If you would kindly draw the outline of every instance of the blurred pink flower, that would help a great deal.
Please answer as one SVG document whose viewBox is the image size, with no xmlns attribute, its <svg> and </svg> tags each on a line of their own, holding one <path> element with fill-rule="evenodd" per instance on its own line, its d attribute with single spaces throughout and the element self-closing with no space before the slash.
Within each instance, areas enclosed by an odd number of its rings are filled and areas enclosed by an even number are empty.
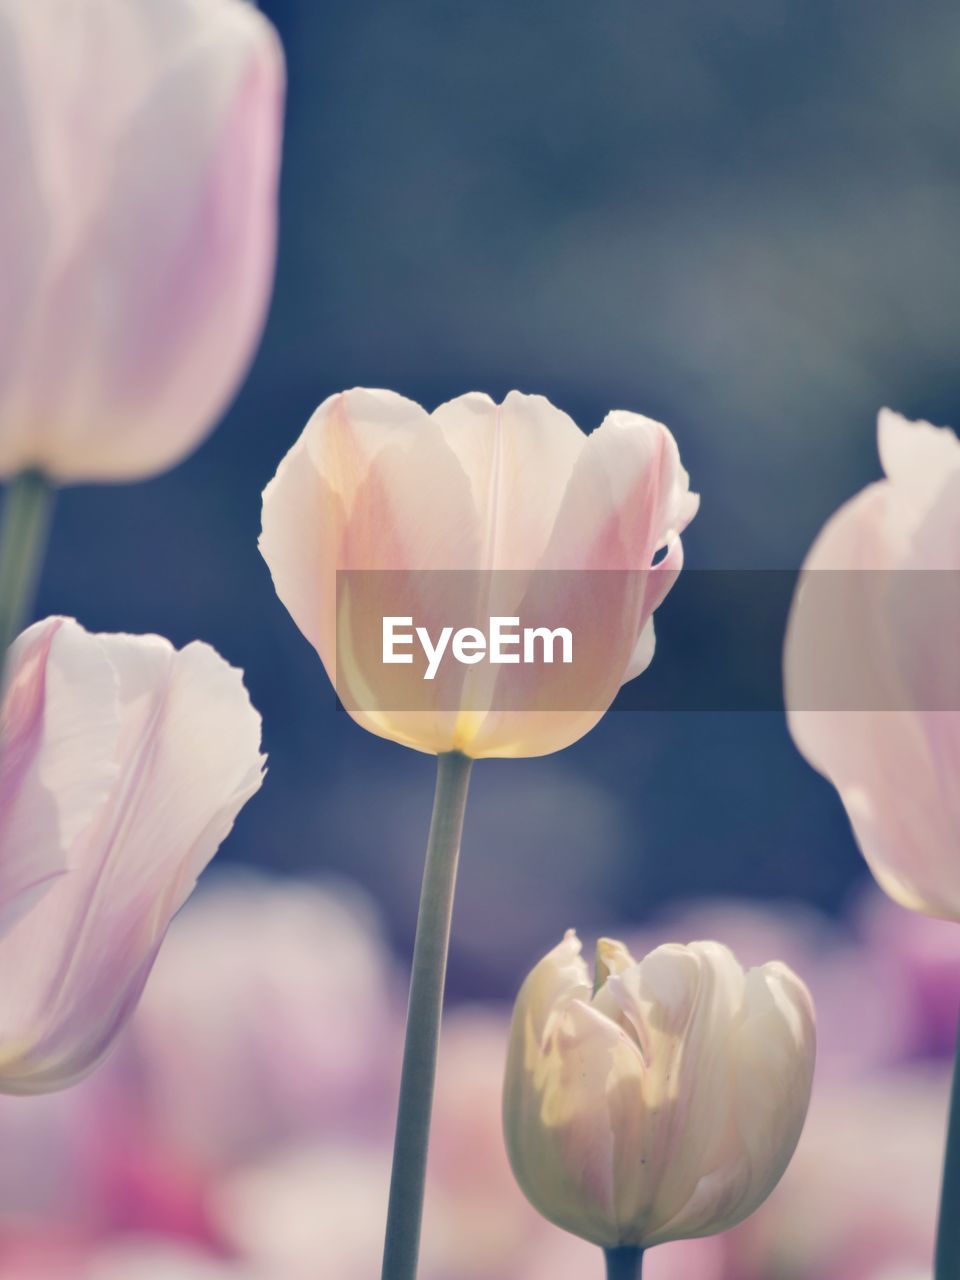
<svg viewBox="0 0 960 1280">
<path fill-rule="evenodd" d="M 30 700 L 32 714 L 4 720 L 16 742 L 5 776 L 7 809 L 2 834 L 14 851 L 29 838 L 44 835 L 60 810 L 65 818 L 52 843 L 63 852 L 68 872 L 49 883 L 41 897 L 0 940 L 0 969 L 17 977 L 0 991 L 0 1092 L 35 1093 L 66 1087 L 100 1063 L 136 1005 L 171 917 L 184 903 L 242 807 L 261 785 L 260 723 L 237 672 L 205 644 L 192 644 L 179 652 L 158 636 L 91 635 L 70 619 L 53 618 L 29 628 L 13 647 L 14 680 L 9 698 Z M 24 731 L 27 719 L 37 722 L 34 730 Z"/>
<path fill-rule="evenodd" d="M 900 904 L 925 913 L 960 920 L 960 594 L 955 590 L 960 568 L 960 440 L 948 429 L 910 422 L 885 409 L 879 419 L 879 450 L 886 477 L 849 501 L 828 522 L 809 553 L 789 621 L 785 652 L 785 685 L 791 731 L 804 756 L 837 787 L 864 856 L 882 888 Z"/>
<path fill-rule="evenodd" d="M 0 0 L 0 182 L 6 194 L 0 219 L 0 475 L 36 466 L 58 481 L 134 479 L 167 468 L 193 449 L 210 429 L 245 372 L 262 327 L 272 282 L 284 69 L 279 40 L 265 17 L 243 0 L 83 0 Z"/>
<path fill-rule="evenodd" d="M 0 1280 L 232 1280 L 370 1280 L 379 1267 L 403 993 L 373 914 L 358 892 L 233 872 L 212 877 L 174 924 L 136 1016 L 106 1067 L 70 1092 L 29 1099 L 0 1098 Z M 647 1280 L 928 1280 L 945 1103 L 946 1065 L 890 1067 L 911 1045 L 898 995 L 890 1011 L 898 1030 L 887 1043 L 858 1005 L 873 998 L 863 977 L 856 988 L 842 980 L 846 968 L 865 976 L 876 962 L 880 990 L 908 985 L 914 959 L 896 935 L 915 921 L 892 908 L 883 928 L 830 926 L 818 916 L 754 903 L 693 904 L 642 935 L 650 941 L 685 919 L 694 933 L 711 921 L 751 961 L 773 954 L 810 970 L 823 998 L 835 983 L 835 1004 L 819 1035 L 826 1071 L 818 1073 L 809 1120 L 792 1165 L 774 1194 L 746 1223 L 721 1236 L 654 1247 L 644 1263 Z M 525 1201 L 509 1171 L 499 1132 L 500 1097 L 509 1010 L 498 1006 L 459 1005 L 452 1008 L 442 1042 L 424 1235 L 422 1280 L 602 1280 L 600 1250 L 546 1223 Z M 861 1054 L 851 1044 L 859 1026 L 867 1039 Z"/>
<path fill-rule="evenodd" d="M 335 1143 L 284 1152 L 260 1166 L 244 1170 L 224 1182 L 214 1201 L 225 1239 L 251 1264 L 279 1280 L 370 1280 L 379 1273 L 383 1241 L 383 1226 L 390 1167 L 389 1148 Z M 420 1273 L 424 1280 L 441 1280 L 425 1268 Z"/>
<path fill-rule="evenodd" d="M 855 919 L 870 947 L 867 952 L 882 974 L 896 973 L 906 996 L 902 1017 L 905 1040 L 903 1054 L 922 1057 L 947 1057 L 952 1055 L 957 1035 L 958 1004 L 960 1000 L 960 934 L 953 921 L 938 920 L 904 912 L 882 894 L 872 892 L 857 904 Z M 885 981 L 882 977 L 877 985 L 882 988 Z"/>
<path fill-rule="evenodd" d="M 887 1271 L 931 1268 L 949 1077 L 946 1066 L 934 1069 L 916 1067 L 815 1090 L 805 1132 L 790 1168 L 762 1211 L 732 1234 L 731 1280 L 763 1280 L 771 1275 L 786 1280 L 875 1280 Z"/>
<path fill-rule="evenodd" d="M 200 1169 L 214 1172 L 318 1134 L 330 1142 L 338 1132 L 378 1140 L 389 1132 L 392 1092 L 402 1030 L 401 990 L 369 903 L 345 885 L 317 885 L 233 870 L 219 873 L 176 922 L 117 1063 L 139 1112 L 163 1139 Z"/>
</svg>

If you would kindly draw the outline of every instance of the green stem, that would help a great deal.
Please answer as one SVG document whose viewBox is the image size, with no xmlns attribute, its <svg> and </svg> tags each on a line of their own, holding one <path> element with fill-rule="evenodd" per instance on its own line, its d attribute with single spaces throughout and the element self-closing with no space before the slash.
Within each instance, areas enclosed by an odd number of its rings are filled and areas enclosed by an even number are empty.
<svg viewBox="0 0 960 1280">
<path fill-rule="evenodd" d="M 382 1274 L 382 1280 L 416 1280 L 429 1133 L 454 890 L 468 785 L 472 760 L 457 752 L 439 755 L 436 789 L 422 887 L 412 968 Z"/>
<path fill-rule="evenodd" d="M 934 1274 L 935 1280 L 955 1280 L 960 1274 L 960 1030 L 958 1030 L 957 1049 L 950 1103 L 939 1215 Z"/>
<path fill-rule="evenodd" d="M 604 1250 L 607 1280 L 641 1280 L 643 1256 L 643 1250 L 635 1247 L 626 1246 Z"/>
<path fill-rule="evenodd" d="M 54 491 L 49 481 L 39 471 L 25 471 L 10 481 L 5 495 L 0 533 L 0 664 L 10 644 L 20 631 L 31 609 L 39 573 L 47 542 Z"/>
</svg>

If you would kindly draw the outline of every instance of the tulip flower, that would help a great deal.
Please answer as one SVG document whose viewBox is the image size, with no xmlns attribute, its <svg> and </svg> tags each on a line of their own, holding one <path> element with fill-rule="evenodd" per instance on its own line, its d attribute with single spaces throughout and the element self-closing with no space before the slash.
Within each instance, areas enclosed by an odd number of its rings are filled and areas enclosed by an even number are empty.
<svg viewBox="0 0 960 1280">
<path fill-rule="evenodd" d="M 237 387 L 258 341 L 272 284 L 284 67 L 279 41 L 269 21 L 246 0 L 28 0 L 0 0 L 0 173 L 4 195 L 0 232 L 0 476 L 36 469 L 55 482 L 130 480 L 150 475 L 179 461 L 201 441 Z"/>
<path fill-rule="evenodd" d="M 789 621 L 785 650 L 785 691 L 791 732 L 805 758 L 836 785 L 864 857 L 881 887 L 898 903 L 919 912 L 960 922 L 960 471 L 960 440 L 951 430 L 908 420 L 886 409 L 879 415 L 878 442 L 885 478 L 861 491 L 829 520 L 808 555 Z M 935 1280 L 953 1280 L 960 1270 L 960 1039 L 949 1126 Z M 823 590 L 820 582 L 839 579 L 840 590 Z M 826 689 L 827 698 L 811 696 Z"/>
<path fill-rule="evenodd" d="M 728 948 L 714 942 L 659 946 L 638 963 L 621 943 L 603 939 L 598 945 L 595 986 L 580 955 L 580 944 L 573 931 L 531 971 L 520 992 L 514 1012 L 504 1087 L 504 1131 L 512 1169 L 530 1203 L 552 1222 L 606 1249 L 609 1259 L 632 1260 L 631 1267 L 610 1265 L 610 1275 L 634 1275 L 642 1250 L 662 1242 L 717 1233 L 742 1220 L 762 1203 L 784 1172 L 798 1142 L 810 1098 L 815 1051 L 814 1009 L 805 986 L 788 967 L 776 961 L 744 972 Z"/>
<path fill-rule="evenodd" d="M 882 888 L 900 904 L 931 915 L 960 920 L 960 474 L 960 441 L 954 433 L 884 411 L 879 417 L 879 449 L 886 477 L 847 502 L 828 522 L 809 553 L 789 623 L 785 652 L 785 686 L 791 732 L 805 758 L 836 785 L 865 859 Z"/>
<path fill-rule="evenodd" d="M 457 751 L 472 758 L 535 756 L 566 747 L 589 730 L 608 708 L 621 685 L 643 671 L 654 655 L 653 613 L 674 583 L 682 562 L 681 533 L 698 507 L 668 428 L 634 413 L 614 411 L 590 437 L 544 398 L 512 392 L 500 406 L 481 393 L 461 396 L 431 413 L 392 392 L 358 389 L 333 396 L 322 404 L 264 492 L 262 550 L 281 600 L 319 654 L 347 709 L 362 727 L 430 754 Z M 438 652 L 445 627 L 493 622 L 495 617 L 570 632 L 573 661 L 527 659 L 519 632 L 505 636 L 506 657 L 495 667 L 493 634 L 469 635 L 457 660 L 455 635 L 431 669 L 419 650 Z M 393 666 L 384 660 L 387 623 L 400 650 Z"/>
<path fill-rule="evenodd" d="M 260 721 L 235 670 L 206 645 L 195 643 L 178 652 L 161 637 L 89 634 L 71 619 L 51 618 L 30 628 L 12 646 L 0 737 L 0 758 L 4 760 L 0 798 L 0 866 L 34 897 L 0 936 L 0 971 L 9 977 L 0 996 L 0 1091 L 29 1095 L 65 1087 L 91 1071 L 103 1058 L 136 1005 L 168 925 L 249 798 L 261 786 Z"/>
</svg>

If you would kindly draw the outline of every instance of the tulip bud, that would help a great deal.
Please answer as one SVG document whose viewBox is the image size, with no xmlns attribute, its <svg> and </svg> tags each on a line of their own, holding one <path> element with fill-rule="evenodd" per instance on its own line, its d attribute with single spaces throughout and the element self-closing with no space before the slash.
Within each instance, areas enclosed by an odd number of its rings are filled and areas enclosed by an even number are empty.
<svg viewBox="0 0 960 1280">
<path fill-rule="evenodd" d="M 653 616 L 682 567 L 681 533 L 698 509 L 675 442 L 667 427 L 636 414 L 615 410 L 589 437 L 544 398 L 511 392 L 500 406 L 483 394 L 465 394 L 430 413 L 392 392 L 358 389 L 332 397 L 322 404 L 264 492 L 262 550 L 279 596 L 320 656 L 348 712 L 369 731 L 429 753 L 457 751 L 472 757 L 541 755 L 557 750 L 580 738 L 603 716 L 622 684 L 644 670 L 654 656 Z M 422 675 L 409 647 L 422 622 L 424 652 L 462 624 L 442 661 Z M 535 625 L 504 641 L 510 652 L 498 658 L 495 625 L 522 620 Z M 554 635 L 549 658 L 526 637 L 538 627 Z M 393 625 L 407 626 L 398 640 Z"/>
<path fill-rule="evenodd" d="M 785 693 L 792 736 L 807 760 L 837 787 L 862 852 L 880 886 L 900 905 L 960 921 L 960 441 L 951 430 L 906 420 L 885 409 L 878 420 L 879 452 L 886 476 L 846 503 L 824 527 L 807 557 L 789 621 L 785 649 Z"/>
<path fill-rule="evenodd" d="M 530 1202 L 550 1221 L 607 1249 L 647 1246 L 722 1231 L 742 1220 L 762 1203 L 784 1172 L 799 1139 L 810 1097 L 815 1053 L 814 1011 L 808 991 L 792 971 L 778 961 L 744 972 L 728 948 L 713 942 L 659 946 L 637 964 L 623 945 L 603 940 L 597 948 L 597 988 L 594 992 L 573 931 L 531 971 L 519 994 L 513 1018 L 504 1090 L 504 1131 L 513 1172 Z"/>
<path fill-rule="evenodd" d="M 58 482 L 135 479 L 165 469 L 196 448 L 238 386 L 259 338 L 272 285 L 284 69 L 280 42 L 267 19 L 245 0 L 0 0 L 0 185 L 5 193 L 0 233 L 0 476 L 35 467 Z"/>
<path fill-rule="evenodd" d="M 244 802 L 261 786 L 260 723 L 237 672 L 208 646 L 194 643 L 179 652 L 156 636 L 91 635 L 70 619 L 51 618 L 28 629 L 10 648 L 0 730 L 0 894 L 16 893 L 0 901 L 0 917 L 7 927 L 0 939 L 0 971 L 11 978 L 0 990 L 0 1093 L 38 1093 L 68 1086 L 98 1064 L 135 1007 L 169 923 L 231 827 Z"/>
</svg>

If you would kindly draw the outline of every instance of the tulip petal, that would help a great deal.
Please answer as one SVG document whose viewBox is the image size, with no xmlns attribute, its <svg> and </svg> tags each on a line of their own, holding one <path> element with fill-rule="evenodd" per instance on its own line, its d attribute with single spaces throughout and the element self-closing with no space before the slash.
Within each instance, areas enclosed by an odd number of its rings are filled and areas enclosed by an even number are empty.
<svg viewBox="0 0 960 1280">
<path fill-rule="evenodd" d="M 518 996 L 511 1033 L 504 1098 L 504 1124 L 510 1162 L 518 1182 L 532 1203 L 550 1220 L 602 1246 L 617 1243 L 614 1173 L 614 1139 L 617 1128 L 631 1124 L 637 1090 L 632 1086 L 643 1066 L 633 1040 L 618 1025 L 589 1006 L 589 987 L 576 940 L 571 935 L 535 968 Z"/>
<path fill-rule="evenodd" d="M 932 506 L 951 477 L 960 473 L 960 440 L 950 428 L 937 427 L 925 421 L 912 421 L 885 407 L 878 416 L 878 449 L 885 474 L 897 487 L 898 491 L 909 495 L 912 505 L 922 511 Z"/>
<path fill-rule="evenodd" d="M 586 571 L 621 570 L 623 599 L 617 618 L 618 630 L 609 637 L 609 660 L 621 664 L 621 683 L 642 671 L 652 656 L 653 633 L 645 631 L 649 620 L 674 583 L 682 565 L 680 534 L 698 510 L 699 497 L 689 491 L 689 477 L 681 465 L 675 440 L 664 426 L 640 415 L 615 410 L 588 438 L 572 477 L 541 567 L 547 568 L 576 567 Z M 667 555 L 655 564 L 656 553 L 666 549 Z"/>
<path fill-rule="evenodd" d="M 73 622 L 55 617 L 30 628 L 15 641 L 9 653 L 0 730 L 0 933 L 4 932 L 32 905 L 40 892 L 67 870 L 68 853 L 114 785 L 116 777 L 116 684 L 110 665 L 96 647 L 77 647 L 72 641 Z"/>
<path fill-rule="evenodd" d="M 480 529 L 478 569 L 529 571 L 539 563 L 551 536 L 553 524 L 586 439 L 573 420 L 542 397 L 511 391 L 500 406 L 485 394 L 469 393 L 439 406 L 431 415 L 468 477 Z M 531 500 L 531 477 L 536 476 L 536 500 Z"/>
<path fill-rule="evenodd" d="M 390 392 L 357 390 L 330 398 L 319 410 L 265 492 L 261 548 L 282 601 L 318 652 L 349 713 L 368 730 L 429 752 L 452 750 L 458 746 L 459 688 L 466 670 L 451 666 L 433 686 L 411 667 L 386 668 L 382 660 L 381 618 L 392 615 L 410 615 L 434 636 L 472 602 L 463 598 L 478 578 L 449 576 L 442 571 L 476 568 L 479 557 L 478 524 L 468 482 L 457 457 L 432 419 L 416 404 Z"/>
</svg>

